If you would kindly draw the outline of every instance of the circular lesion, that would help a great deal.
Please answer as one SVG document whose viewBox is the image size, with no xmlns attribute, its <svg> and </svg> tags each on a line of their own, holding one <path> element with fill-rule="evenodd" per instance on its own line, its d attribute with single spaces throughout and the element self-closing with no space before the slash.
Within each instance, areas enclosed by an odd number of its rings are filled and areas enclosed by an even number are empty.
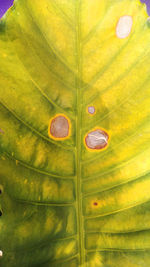
<svg viewBox="0 0 150 267">
<path fill-rule="evenodd" d="M 98 199 L 93 199 L 91 203 L 91 207 L 92 209 L 96 209 L 99 208 L 100 203 Z"/>
<path fill-rule="evenodd" d="M 93 206 L 98 206 L 98 202 L 94 201 L 96 202 L 93 202 Z"/>
<path fill-rule="evenodd" d="M 49 129 L 49 136 L 54 139 L 59 140 L 65 139 L 69 137 L 70 133 L 70 123 L 68 118 L 63 114 L 57 114 L 56 116 L 51 119 Z"/>
<path fill-rule="evenodd" d="M 131 32 L 133 23 L 133 19 L 132 16 L 128 15 L 123 15 L 125 16 L 120 17 L 117 23 L 116 30 L 116 35 L 119 39 L 123 39 L 129 36 Z"/>
<path fill-rule="evenodd" d="M 88 106 L 87 111 L 88 109 L 88 113 L 91 115 L 94 115 L 96 111 L 95 112 L 95 107 L 93 106 Z"/>
<path fill-rule="evenodd" d="M 100 150 L 105 148 L 108 144 L 109 136 L 106 131 L 103 130 L 98 128 L 99 129 L 96 129 L 92 131 L 91 131 L 86 135 L 85 140 L 86 147 L 93 150 Z"/>
</svg>

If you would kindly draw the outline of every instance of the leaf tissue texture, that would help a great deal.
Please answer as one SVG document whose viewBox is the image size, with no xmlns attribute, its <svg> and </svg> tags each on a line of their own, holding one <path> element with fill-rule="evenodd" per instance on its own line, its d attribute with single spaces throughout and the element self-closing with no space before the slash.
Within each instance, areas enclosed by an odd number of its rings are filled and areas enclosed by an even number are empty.
<svg viewBox="0 0 150 267">
<path fill-rule="evenodd" d="M 145 5 L 138 0 L 18 0 L 1 21 L 0 28 L 0 183 L 0 267 L 150 267 L 150 261 L 150 24 Z"/>
</svg>

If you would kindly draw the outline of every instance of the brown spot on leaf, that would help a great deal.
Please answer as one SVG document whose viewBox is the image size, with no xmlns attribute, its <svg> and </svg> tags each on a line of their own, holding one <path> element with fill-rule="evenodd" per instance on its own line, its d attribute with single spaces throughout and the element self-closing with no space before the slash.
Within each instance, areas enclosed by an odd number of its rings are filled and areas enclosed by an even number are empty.
<svg viewBox="0 0 150 267">
<path fill-rule="evenodd" d="M 96 149 L 99 150 L 104 148 L 108 145 L 108 141 L 109 137 L 107 133 L 104 131 L 100 129 L 95 129 L 97 130 L 94 130 L 88 133 L 86 137 L 85 138 L 85 142 L 88 148 L 92 149 Z"/>
<path fill-rule="evenodd" d="M 68 137 L 69 133 L 69 122 L 65 116 L 61 115 L 59 115 L 52 119 L 50 126 L 50 133 L 52 137 L 57 138 L 64 138 Z"/>
</svg>

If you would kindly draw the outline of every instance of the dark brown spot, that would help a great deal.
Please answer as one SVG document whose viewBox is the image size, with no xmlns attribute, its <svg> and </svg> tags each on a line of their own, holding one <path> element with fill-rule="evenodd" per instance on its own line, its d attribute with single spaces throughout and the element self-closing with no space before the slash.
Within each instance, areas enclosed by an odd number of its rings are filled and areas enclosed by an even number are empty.
<svg viewBox="0 0 150 267">
<path fill-rule="evenodd" d="M 92 132 L 88 133 L 85 139 L 85 142 L 88 148 L 93 149 L 99 149 L 97 150 L 105 148 L 108 144 L 108 140 L 109 138 L 108 134 L 104 131 L 100 129 L 96 129 L 98 130 L 90 131 Z"/>
<path fill-rule="evenodd" d="M 64 138 L 68 136 L 69 134 L 69 123 L 67 119 L 62 115 L 60 115 L 58 116 L 53 119 L 52 119 L 50 127 L 50 134 L 55 138 Z"/>
<path fill-rule="evenodd" d="M 94 206 L 98 206 L 98 203 L 96 202 L 93 203 Z"/>
<path fill-rule="evenodd" d="M 0 194 L 2 194 L 2 190 L 0 188 Z"/>
<path fill-rule="evenodd" d="M 0 209 L 0 216 L 2 216 L 2 211 Z"/>
</svg>

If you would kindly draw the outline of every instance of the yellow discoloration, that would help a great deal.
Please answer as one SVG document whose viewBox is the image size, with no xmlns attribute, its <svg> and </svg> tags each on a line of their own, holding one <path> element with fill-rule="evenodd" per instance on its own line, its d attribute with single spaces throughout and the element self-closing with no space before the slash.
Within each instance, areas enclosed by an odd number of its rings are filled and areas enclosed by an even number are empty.
<svg viewBox="0 0 150 267">
<path fill-rule="evenodd" d="M 57 244 L 57 246 L 55 250 L 55 258 L 57 259 L 61 256 L 63 255 L 68 256 L 69 254 L 73 254 L 73 253 L 75 249 L 75 242 L 73 239 L 72 241 L 64 243 L 63 242 L 63 246 L 60 242 L 60 244 Z"/>
<path fill-rule="evenodd" d="M 95 252 L 94 256 L 89 258 L 92 258 L 88 261 L 87 262 L 87 267 L 104 267 L 103 262 L 103 257 L 97 252 Z"/>
<path fill-rule="evenodd" d="M 74 214 L 72 210 L 71 209 L 68 215 L 66 227 L 66 232 L 68 233 L 72 233 L 75 227 L 76 223 L 75 224 L 75 219 L 73 218 L 75 218 Z"/>
<path fill-rule="evenodd" d="M 51 49 L 55 51 L 55 46 L 59 54 L 63 55 L 64 57 L 67 53 L 67 57 L 65 57 L 65 62 L 74 68 L 75 68 L 75 56 L 72 52 L 74 48 L 74 32 L 62 18 L 56 10 L 54 6 L 53 5 L 53 1 L 45 0 L 43 4 L 39 3 L 39 0 L 35 0 L 31 2 L 30 3 L 30 7 L 34 18 L 38 23 L 38 25 L 48 43 L 49 43 L 53 42 L 54 46 L 50 47 Z M 40 9 L 36 9 L 36 6 L 40 7 L 38 8 Z"/>
<path fill-rule="evenodd" d="M 38 143 L 36 149 L 36 157 L 34 162 L 35 166 L 43 168 L 42 167 L 44 166 L 45 166 L 45 165 L 47 161 L 48 148 L 44 145 L 46 144 L 40 143 Z"/>
<path fill-rule="evenodd" d="M 56 215 L 53 214 L 52 215 L 47 217 L 43 226 L 44 227 L 44 231 L 47 232 L 49 232 L 53 230 L 54 228 L 55 223 L 57 222 L 58 218 L 54 216 Z"/>
<path fill-rule="evenodd" d="M 58 186 L 56 182 L 52 182 L 52 181 L 50 182 L 47 180 L 43 183 L 42 188 L 42 195 L 43 199 L 50 199 L 48 198 L 54 199 L 52 198 L 57 199 L 58 197 L 59 192 L 58 194 L 59 189 Z"/>
<path fill-rule="evenodd" d="M 57 224 L 57 227 L 55 223 L 55 227 L 56 226 L 54 231 L 56 235 L 58 233 L 62 230 L 63 224 L 63 222 L 60 218 L 59 221 Z"/>
<path fill-rule="evenodd" d="M 65 248 L 64 251 L 66 255 L 72 254 L 70 253 L 74 250 L 75 244 L 75 242 L 74 241 L 70 242 Z"/>
<path fill-rule="evenodd" d="M 31 227 L 31 224 L 30 223 L 26 223 L 18 227 L 18 229 L 16 229 L 16 234 L 17 232 L 18 237 L 20 237 L 20 239 L 26 239 L 30 237 L 31 235 L 30 231 Z"/>
</svg>

